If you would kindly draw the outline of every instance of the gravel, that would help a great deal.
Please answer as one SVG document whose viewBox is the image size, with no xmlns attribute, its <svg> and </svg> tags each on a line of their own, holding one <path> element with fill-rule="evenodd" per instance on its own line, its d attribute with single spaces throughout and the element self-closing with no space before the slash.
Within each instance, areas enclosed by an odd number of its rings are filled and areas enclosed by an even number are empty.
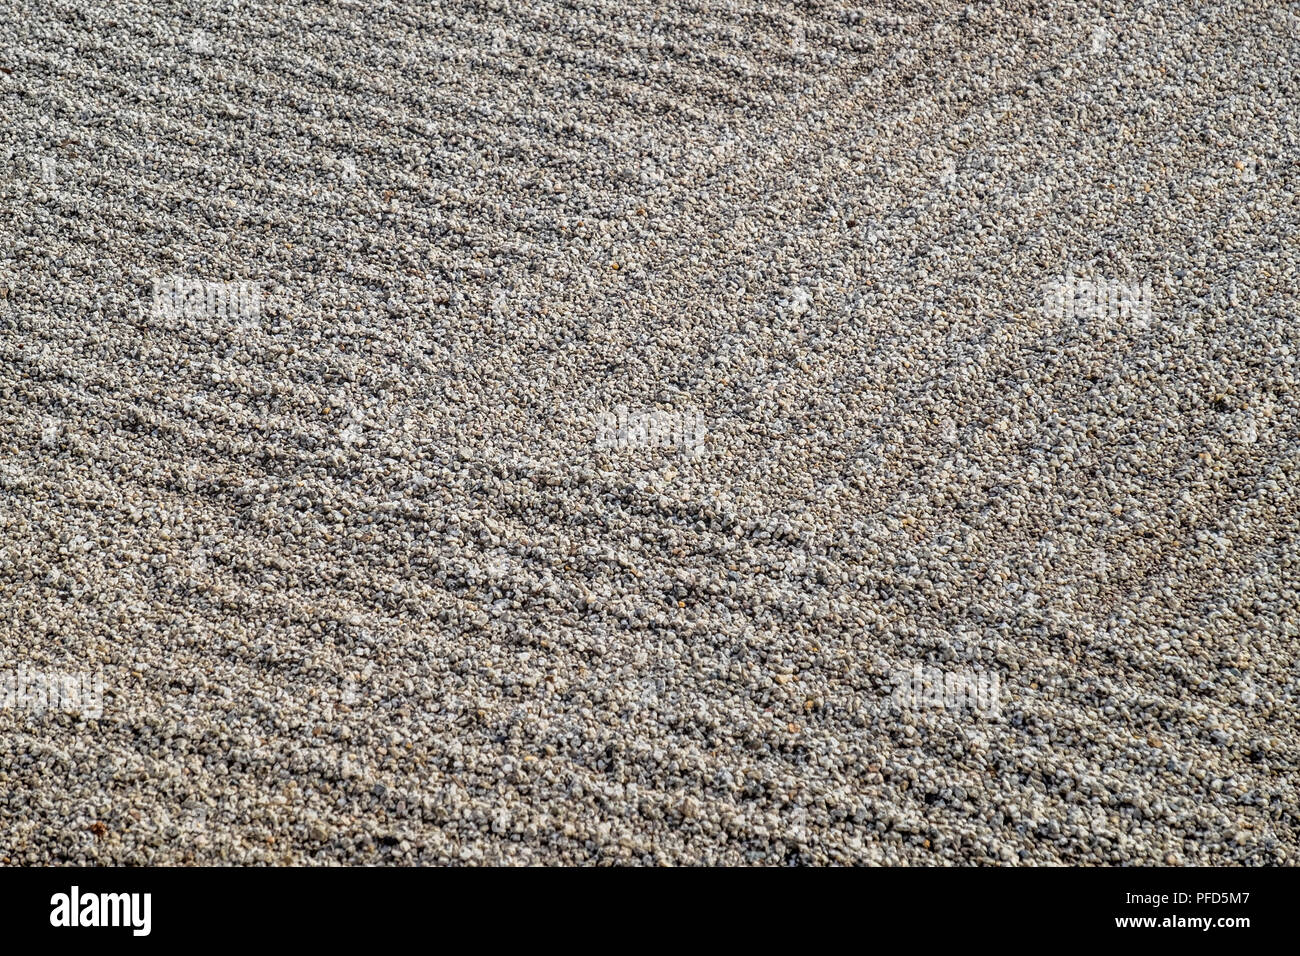
<svg viewBox="0 0 1300 956">
<path fill-rule="evenodd" d="M 1294 864 L 1297 844 L 1297 541 L 1297 11 L 1282 4 L 911 4 L 471 3 L 12 3 L 0 26 L 0 778 L 0 862 L 12 864 Z"/>
</svg>

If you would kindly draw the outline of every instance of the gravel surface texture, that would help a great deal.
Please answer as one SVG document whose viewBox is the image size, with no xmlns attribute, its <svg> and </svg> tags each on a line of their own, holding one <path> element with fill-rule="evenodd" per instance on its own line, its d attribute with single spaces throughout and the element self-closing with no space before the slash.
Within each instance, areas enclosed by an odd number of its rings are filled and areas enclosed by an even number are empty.
<svg viewBox="0 0 1300 956">
<path fill-rule="evenodd" d="M 1300 397 L 1297 380 L 1300 8 L 1293 4 L 603 2 L 1 2 L 0 31 L 0 863 L 315 864 L 1296 864 Z"/>
</svg>

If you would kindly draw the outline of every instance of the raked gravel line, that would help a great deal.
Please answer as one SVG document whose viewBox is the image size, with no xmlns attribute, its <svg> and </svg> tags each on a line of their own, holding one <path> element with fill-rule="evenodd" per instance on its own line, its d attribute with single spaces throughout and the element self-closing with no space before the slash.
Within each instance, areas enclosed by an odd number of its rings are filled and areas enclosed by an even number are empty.
<svg viewBox="0 0 1300 956">
<path fill-rule="evenodd" d="M 1296 78 L 1300 17 L 1284 4 L 953 4 L 573 3 L 41 4 L 7 1 L 0 19 L 0 744 L 0 863 L 1296 863 L 1298 472 Z M 702 452 L 601 445 L 600 417 L 620 407 L 706 423 Z M 260 288 L 265 305 L 254 315 L 159 314 L 152 284 L 174 276 Z M 1150 286 L 1150 308 L 1062 312 L 1044 304 L 1053 281 Z M 103 699 L 52 707 L 5 690 L 19 677 L 37 687 L 64 675 L 103 681 Z M 948 694 L 907 696 L 914 674 Z"/>
</svg>

